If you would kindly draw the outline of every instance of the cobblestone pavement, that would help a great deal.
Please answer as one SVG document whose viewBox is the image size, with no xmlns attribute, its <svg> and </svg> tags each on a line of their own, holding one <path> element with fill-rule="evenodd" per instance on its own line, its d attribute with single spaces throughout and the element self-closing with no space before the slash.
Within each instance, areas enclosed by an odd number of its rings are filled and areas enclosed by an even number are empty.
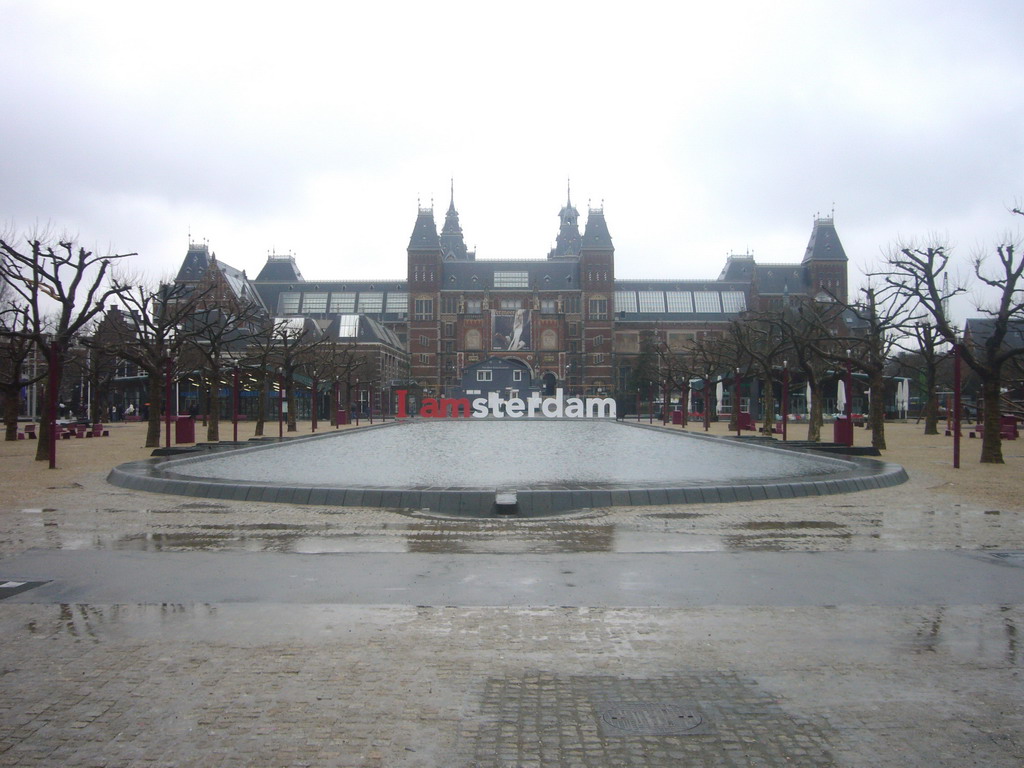
<svg viewBox="0 0 1024 768">
<path fill-rule="evenodd" d="M 693 608 L 556 606 L 324 605 L 254 603 L 109 605 L 0 602 L 0 766 L 462 766 L 466 768 L 652 766 L 1020 766 L 1024 760 L 1024 598 L 1015 604 Z M 519 553 L 967 549 L 1024 552 L 1024 511 L 930 490 L 919 482 L 881 491 L 789 502 L 593 510 L 551 520 L 447 520 L 411 513 L 211 502 L 130 492 L 109 486 L 97 475 L 61 497 L 59 508 L 0 509 L 0 554 L 11 555 L 33 547 L 131 549 L 156 557 L 167 551 L 302 552 L 342 557 L 346 552 L 419 552 L 445 558 L 467 553 L 507 554 L 510 572 L 520 566 Z M 0 584 L 11 577 L 0 558 Z M 1011 557 L 998 567 L 1022 567 Z"/>
</svg>

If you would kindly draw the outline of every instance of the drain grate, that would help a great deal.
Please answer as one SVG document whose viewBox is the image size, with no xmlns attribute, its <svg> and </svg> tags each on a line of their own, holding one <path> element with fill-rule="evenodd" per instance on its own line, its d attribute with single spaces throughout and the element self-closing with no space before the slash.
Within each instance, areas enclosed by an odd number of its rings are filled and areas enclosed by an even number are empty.
<svg viewBox="0 0 1024 768">
<path fill-rule="evenodd" d="M 598 718 L 603 733 L 607 736 L 638 735 L 656 736 L 677 735 L 701 733 L 706 730 L 705 720 L 699 712 L 677 704 L 653 703 L 622 703 L 614 705 L 605 705 L 598 708 Z"/>
</svg>

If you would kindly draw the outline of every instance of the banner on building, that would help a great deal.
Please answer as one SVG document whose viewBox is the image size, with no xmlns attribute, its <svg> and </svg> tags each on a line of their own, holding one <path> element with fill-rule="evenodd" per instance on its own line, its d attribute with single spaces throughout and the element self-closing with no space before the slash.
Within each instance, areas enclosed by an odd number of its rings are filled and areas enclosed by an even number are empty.
<svg viewBox="0 0 1024 768">
<path fill-rule="evenodd" d="M 530 314 L 526 309 L 504 311 L 492 311 L 492 351 L 514 351 L 532 348 Z"/>
</svg>

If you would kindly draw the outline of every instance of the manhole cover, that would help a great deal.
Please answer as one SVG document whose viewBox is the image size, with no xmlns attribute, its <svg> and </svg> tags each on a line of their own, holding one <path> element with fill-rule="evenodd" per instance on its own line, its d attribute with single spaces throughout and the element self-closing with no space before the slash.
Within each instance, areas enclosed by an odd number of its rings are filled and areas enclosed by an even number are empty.
<svg viewBox="0 0 1024 768">
<path fill-rule="evenodd" d="M 598 710 L 600 724 L 605 735 L 651 735 L 656 736 L 695 733 L 704 725 L 704 719 L 700 713 L 675 704 L 660 704 L 628 703 L 615 705 L 606 705 Z"/>
<path fill-rule="evenodd" d="M 1020 566 L 1024 566 L 1024 552 L 1016 551 L 1014 552 L 997 552 L 989 553 L 994 557 L 999 558 L 1001 561 Z"/>
</svg>

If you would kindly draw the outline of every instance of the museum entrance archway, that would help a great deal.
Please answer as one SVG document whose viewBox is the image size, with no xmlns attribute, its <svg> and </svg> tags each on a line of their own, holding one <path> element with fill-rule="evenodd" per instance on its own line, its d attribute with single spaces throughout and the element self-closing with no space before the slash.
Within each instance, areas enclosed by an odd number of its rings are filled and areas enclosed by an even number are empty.
<svg viewBox="0 0 1024 768">
<path fill-rule="evenodd" d="M 554 396 L 557 382 L 556 376 L 553 373 L 549 372 L 543 375 L 542 380 L 543 387 L 542 396 Z"/>
</svg>

